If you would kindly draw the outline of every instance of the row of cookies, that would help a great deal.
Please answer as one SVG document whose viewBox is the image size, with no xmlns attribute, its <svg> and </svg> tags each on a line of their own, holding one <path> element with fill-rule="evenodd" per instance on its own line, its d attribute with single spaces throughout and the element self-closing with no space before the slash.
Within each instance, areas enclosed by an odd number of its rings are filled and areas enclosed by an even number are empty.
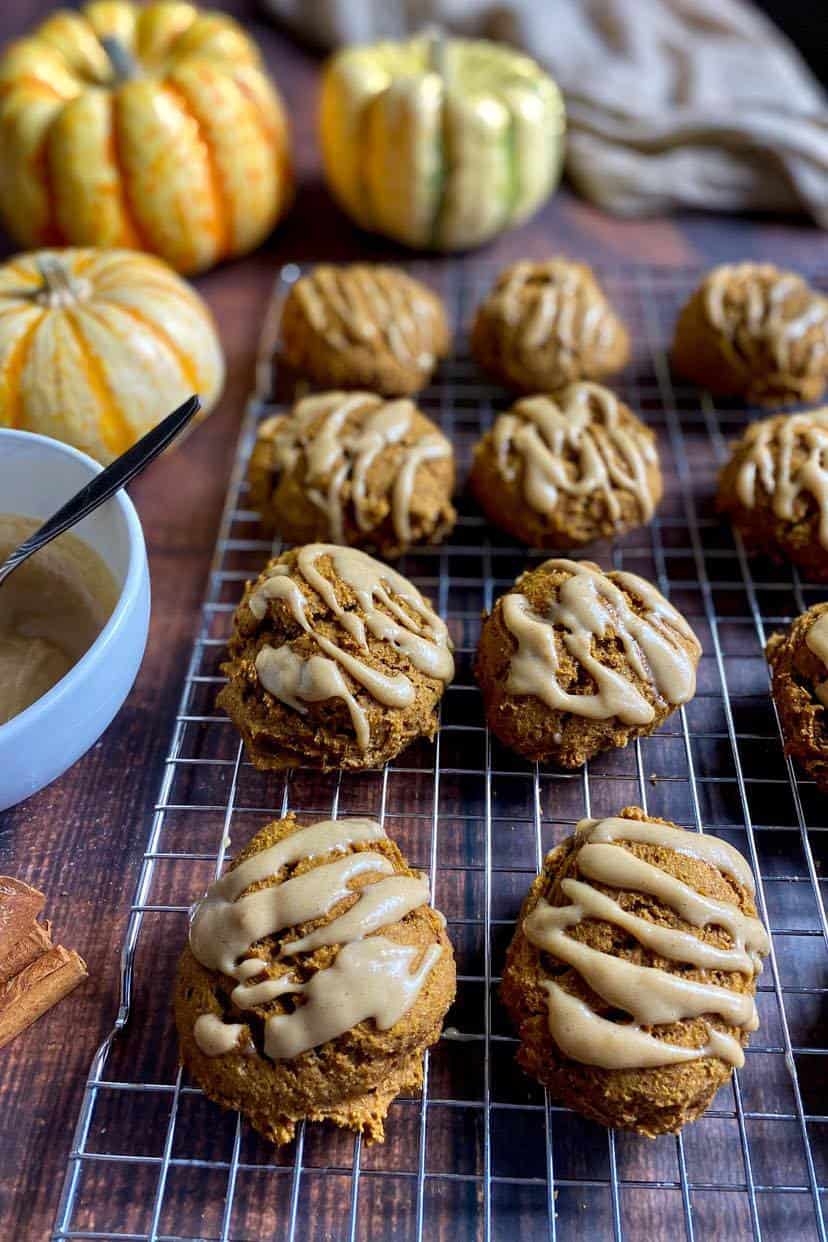
<svg viewBox="0 0 828 1242">
<path fill-rule="evenodd" d="M 671 355 L 676 371 L 717 395 L 741 394 L 749 401 L 773 405 L 818 401 L 828 381 L 828 301 L 797 274 L 766 263 L 744 262 L 717 266 L 707 275 L 679 313 Z M 358 264 L 340 267 L 321 265 L 294 283 L 285 301 L 281 322 L 281 356 L 292 368 L 321 388 L 365 389 L 386 396 L 411 395 L 428 383 L 438 360 L 449 354 L 451 337 L 443 305 L 435 293 L 403 272 L 388 267 Z M 578 380 L 600 380 L 619 371 L 630 358 L 630 335 L 588 265 L 559 257 L 543 262 L 520 261 L 505 269 L 475 312 L 471 335 L 472 352 L 482 368 L 507 387 L 529 394 L 556 390 Z"/>
<path fill-rule="evenodd" d="M 240 1109 L 266 1138 L 278 1144 L 289 1141 L 303 1120 L 326 1120 L 382 1141 L 388 1107 L 397 1095 L 421 1088 L 424 1051 L 439 1038 L 456 986 L 456 967 L 444 917 L 432 907 L 427 876 L 412 868 L 378 822 L 348 819 L 301 825 L 290 815 L 261 829 L 192 910 L 188 945 L 181 956 L 175 993 L 175 1013 L 182 1061 L 207 1096 L 223 1106 Z M 503 974 L 501 997 L 519 1035 L 518 1062 L 563 1102 L 593 1120 L 652 1136 L 675 1131 L 703 1113 L 743 1059 L 750 1032 L 757 1030 L 756 981 L 770 942 L 756 912 L 753 875 L 743 857 L 726 842 L 626 808 L 615 818 L 581 821 L 572 835 L 549 854 L 521 909 Z"/>
<path fill-rule="evenodd" d="M 440 700 L 455 671 L 448 628 L 410 580 L 356 548 L 317 543 L 290 549 L 269 562 L 255 582 L 249 582 L 235 614 L 224 671 L 228 679 L 217 700 L 243 735 L 251 761 L 261 769 L 310 768 L 357 770 L 382 767 L 418 737 L 434 738 L 438 725 Z M 553 559 L 521 575 L 484 621 L 477 650 L 476 671 L 490 728 L 505 745 L 528 758 L 575 768 L 599 752 L 652 732 L 679 706 L 692 699 L 701 646 L 686 620 L 650 583 L 628 572 L 603 572 L 592 562 Z"/>
<path fill-rule="evenodd" d="M 294 544 L 325 540 L 366 548 L 392 560 L 414 545 L 439 543 L 454 527 L 455 460 L 450 440 L 407 397 L 388 400 L 367 392 L 332 391 L 302 398 L 289 414 L 273 416 L 261 422 L 249 467 L 250 503 L 260 514 L 264 530 Z M 498 417 L 476 446 L 468 484 L 488 519 L 528 546 L 565 551 L 620 534 L 650 521 L 661 498 L 663 486 L 655 435 L 609 388 L 583 380 L 552 393 L 525 397 Z M 814 581 L 828 581 L 828 408 L 772 416 L 753 423 L 735 444 L 719 478 L 717 504 L 743 538 L 746 549 L 797 564 Z"/>
<path fill-rule="evenodd" d="M 419 737 L 435 737 L 441 697 L 455 672 L 447 626 L 409 580 L 356 548 L 310 543 L 280 554 L 247 587 L 235 614 L 224 671 L 228 679 L 217 700 L 243 736 L 252 762 L 264 770 L 302 765 L 321 770 L 360 770 L 383 766 Z M 503 744 L 528 759 L 574 769 L 599 753 L 651 733 L 693 696 L 701 645 L 683 616 L 649 582 L 624 571 L 603 572 L 593 562 L 552 559 L 521 575 L 484 620 L 476 655 L 475 671 L 489 727 Z M 828 604 L 819 604 L 796 621 L 787 636 L 774 635 L 767 646 L 774 693 L 789 750 L 822 787 L 828 787 L 828 733 L 823 720 L 828 697 Z"/>
</svg>

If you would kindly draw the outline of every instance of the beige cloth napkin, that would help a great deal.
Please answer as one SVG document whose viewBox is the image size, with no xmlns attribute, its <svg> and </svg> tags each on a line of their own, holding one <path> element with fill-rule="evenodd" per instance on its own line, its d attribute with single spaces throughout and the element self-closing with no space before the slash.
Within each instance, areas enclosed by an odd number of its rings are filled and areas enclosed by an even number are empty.
<svg viewBox="0 0 828 1242">
<path fill-rule="evenodd" d="M 262 0 L 267 10 L 322 47 L 399 36 L 435 22 L 456 33 L 502 39 L 526 50 L 549 69 L 565 93 L 569 124 L 567 171 L 578 192 L 610 212 L 639 216 L 684 206 L 724 211 L 751 209 L 805 212 L 828 229 L 828 109 L 820 87 L 793 46 L 760 12 L 739 0 L 500 0 Z"/>
</svg>

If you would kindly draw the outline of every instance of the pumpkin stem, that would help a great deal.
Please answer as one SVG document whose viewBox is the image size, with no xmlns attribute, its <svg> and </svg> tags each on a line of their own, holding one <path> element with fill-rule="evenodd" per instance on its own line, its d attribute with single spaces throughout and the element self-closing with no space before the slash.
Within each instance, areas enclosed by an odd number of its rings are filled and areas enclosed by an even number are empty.
<svg viewBox="0 0 828 1242">
<path fill-rule="evenodd" d="M 445 80 L 447 76 L 447 42 L 444 28 L 438 25 L 429 25 L 424 31 L 428 46 L 427 59 L 429 70 L 436 73 Z"/>
<path fill-rule="evenodd" d="M 59 259 L 51 254 L 37 257 L 36 264 L 44 284 L 35 296 L 37 300 L 51 307 L 65 306 L 77 301 L 81 291 L 75 284 L 70 274 Z"/>
<path fill-rule="evenodd" d="M 115 83 L 134 79 L 140 76 L 140 71 L 136 60 L 126 48 L 121 40 L 114 36 L 102 36 L 100 42 L 109 59 L 113 72 Z"/>
</svg>

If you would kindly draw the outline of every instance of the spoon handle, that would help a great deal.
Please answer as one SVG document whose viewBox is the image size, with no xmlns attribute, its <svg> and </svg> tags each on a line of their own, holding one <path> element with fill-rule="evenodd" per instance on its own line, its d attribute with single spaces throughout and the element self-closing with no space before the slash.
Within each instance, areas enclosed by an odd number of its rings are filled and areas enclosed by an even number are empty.
<svg viewBox="0 0 828 1242">
<path fill-rule="evenodd" d="M 0 583 L 27 558 L 88 515 L 126 485 L 166 448 L 201 408 L 199 397 L 194 394 L 82 488 L 21 544 L 0 567 Z"/>
</svg>

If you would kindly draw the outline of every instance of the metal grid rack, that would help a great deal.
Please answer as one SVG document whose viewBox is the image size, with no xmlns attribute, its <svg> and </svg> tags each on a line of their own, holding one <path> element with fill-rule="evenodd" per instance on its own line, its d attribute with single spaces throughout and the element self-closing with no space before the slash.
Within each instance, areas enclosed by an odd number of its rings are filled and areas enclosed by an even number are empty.
<svg viewBox="0 0 828 1242">
<path fill-rule="evenodd" d="M 560 775 L 520 760 L 487 734 L 470 668 L 481 614 L 527 562 L 539 560 L 489 527 L 464 497 L 457 529 L 446 546 L 410 553 L 400 566 L 437 604 L 457 644 L 457 679 L 444 696 L 441 730 L 434 744 L 417 743 L 384 770 L 358 774 L 261 774 L 246 761 L 234 729 L 213 707 L 223 646 L 242 586 L 271 552 L 245 502 L 244 470 L 259 418 L 276 407 L 273 359 L 278 301 L 299 269 L 282 271 L 264 331 L 255 393 L 250 402 L 124 945 L 121 1005 L 115 1027 L 92 1064 L 75 1134 L 53 1237 L 144 1240 L 393 1239 L 648 1239 L 823 1239 L 822 1198 L 828 1188 L 828 1118 L 825 1099 L 827 918 L 819 881 L 827 843 L 824 803 L 783 754 L 762 651 L 766 636 L 820 597 L 794 573 L 752 560 L 712 511 L 715 467 L 749 415 L 673 381 L 665 352 L 678 308 L 700 273 L 636 267 L 598 272 L 611 298 L 631 328 L 636 356 L 615 386 L 658 432 L 666 495 L 653 524 L 589 552 L 593 559 L 648 576 L 687 615 L 704 644 L 696 697 L 652 737 L 599 757 L 578 773 Z M 381 819 L 412 862 L 430 871 L 435 903 L 447 916 L 458 959 L 458 996 L 443 1037 L 428 1056 L 423 1097 L 396 1101 L 389 1115 L 386 1144 L 373 1147 L 330 1127 L 302 1126 L 292 1146 L 274 1150 L 234 1116 L 210 1104 L 179 1070 L 169 1007 L 170 987 L 191 901 L 221 869 L 229 848 L 290 807 L 305 819 L 364 813 Z M 584 815 L 610 815 L 629 803 L 730 840 L 750 858 L 774 948 L 758 989 L 761 1023 L 740 1073 L 719 1094 L 707 1115 L 676 1136 L 650 1140 L 606 1131 L 555 1105 L 514 1066 L 515 1042 L 496 995 L 499 971 L 521 899 L 544 854 Z M 467 355 L 463 327 L 493 273 L 484 267 L 456 266 L 441 287 L 458 328 L 456 352 L 420 400 L 455 441 L 462 477 L 472 443 L 508 398 L 484 382 Z"/>
</svg>

